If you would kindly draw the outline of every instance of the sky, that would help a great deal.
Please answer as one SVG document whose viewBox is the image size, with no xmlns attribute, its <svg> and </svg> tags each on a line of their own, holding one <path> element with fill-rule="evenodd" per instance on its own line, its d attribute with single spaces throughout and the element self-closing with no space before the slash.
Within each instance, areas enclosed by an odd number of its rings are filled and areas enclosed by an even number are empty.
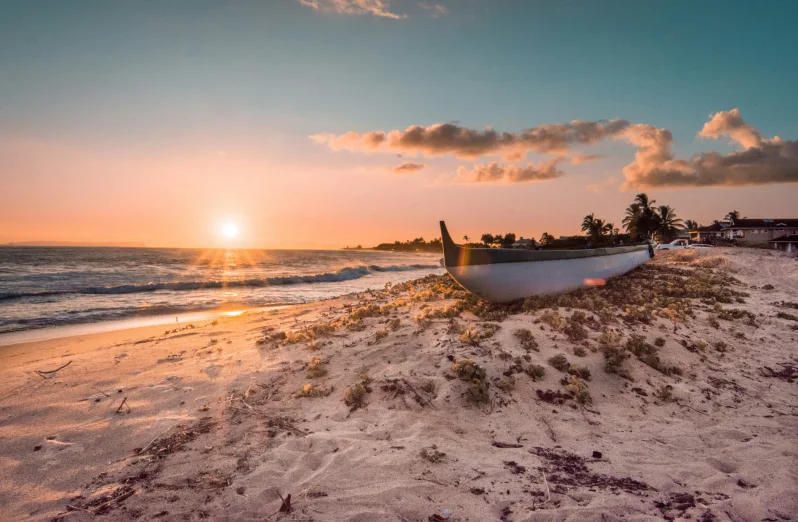
<svg viewBox="0 0 798 522">
<path fill-rule="evenodd" d="M 0 243 L 28 241 L 128 242 L 181 247 L 332 248 L 440 235 L 437 222 L 444 218 L 454 236 L 512 232 L 522 236 L 577 234 L 583 217 L 590 213 L 619 225 L 625 208 L 641 190 L 679 215 L 706 224 L 734 209 L 749 217 L 798 217 L 798 31 L 798 2 L 680 1 L 675 2 L 532 0 L 234 0 L 84 1 L 3 0 L 0 4 Z M 231 222 L 240 232 L 234 240 L 220 233 Z"/>
</svg>

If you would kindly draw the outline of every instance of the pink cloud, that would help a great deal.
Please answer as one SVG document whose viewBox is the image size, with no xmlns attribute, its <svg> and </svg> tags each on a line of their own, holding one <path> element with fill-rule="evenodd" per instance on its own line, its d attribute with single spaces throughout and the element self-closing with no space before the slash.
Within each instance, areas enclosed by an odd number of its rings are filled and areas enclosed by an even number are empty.
<svg viewBox="0 0 798 522">
<path fill-rule="evenodd" d="M 492 162 L 486 165 L 475 165 L 471 171 L 462 166 L 458 168 L 456 181 L 466 183 L 517 183 L 552 180 L 564 175 L 557 167 L 557 163 L 563 160 L 560 158 L 556 158 L 540 164 L 528 164 L 523 166 L 511 165 L 503 165 L 497 162 Z"/>
<path fill-rule="evenodd" d="M 396 166 L 391 168 L 390 170 L 395 173 L 399 174 L 406 173 L 414 173 L 426 168 L 425 164 L 408 161 Z"/>
<path fill-rule="evenodd" d="M 395 13 L 390 10 L 390 0 L 298 0 L 301 4 L 312 8 L 317 11 L 328 12 L 351 15 L 370 15 L 392 19 L 405 19 L 407 15 Z"/>
</svg>

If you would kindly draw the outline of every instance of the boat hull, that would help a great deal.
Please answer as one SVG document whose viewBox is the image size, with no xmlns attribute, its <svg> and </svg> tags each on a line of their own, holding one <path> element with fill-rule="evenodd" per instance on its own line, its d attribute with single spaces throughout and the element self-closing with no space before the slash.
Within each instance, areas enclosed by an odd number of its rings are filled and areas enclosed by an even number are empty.
<svg viewBox="0 0 798 522">
<path fill-rule="evenodd" d="M 469 291 L 491 302 L 507 302 L 535 295 L 560 293 L 583 287 L 603 284 L 608 278 L 621 275 L 648 261 L 650 257 L 648 250 L 637 251 L 601 256 L 562 260 L 455 266 L 447 266 L 446 269 L 459 284 Z"/>
<path fill-rule="evenodd" d="M 609 278 L 621 275 L 648 261 L 654 254 L 652 246 L 648 244 L 580 250 L 555 250 L 537 251 L 481 248 L 464 248 L 454 243 L 443 221 L 441 227 L 445 268 L 458 283 L 470 292 L 492 302 L 507 302 L 535 295 L 560 293 L 587 286 L 602 285 Z"/>
</svg>

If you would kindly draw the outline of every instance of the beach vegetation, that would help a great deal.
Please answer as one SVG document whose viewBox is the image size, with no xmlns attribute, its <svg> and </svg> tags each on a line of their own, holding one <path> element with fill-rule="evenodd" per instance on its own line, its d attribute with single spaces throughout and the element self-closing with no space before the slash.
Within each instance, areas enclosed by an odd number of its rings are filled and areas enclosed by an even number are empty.
<svg viewBox="0 0 798 522">
<path fill-rule="evenodd" d="M 535 364 L 530 364 L 524 368 L 525 373 L 531 377 L 534 381 L 538 381 L 543 379 L 545 375 L 545 369 L 543 366 Z"/>
<path fill-rule="evenodd" d="M 539 351 L 539 345 L 537 341 L 530 330 L 525 328 L 519 328 L 514 331 L 513 334 L 519 341 L 523 349 L 527 352 L 535 351 Z"/>
<path fill-rule="evenodd" d="M 553 367 L 558 370 L 563 372 L 567 372 L 571 366 L 566 357 L 562 354 L 558 354 L 548 359 L 548 363 Z"/>
<path fill-rule="evenodd" d="M 439 463 L 443 461 L 446 457 L 446 453 L 442 452 L 437 449 L 437 446 L 433 444 L 433 445 L 421 449 L 419 454 L 423 459 L 428 461 L 432 463 Z"/>
</svg>

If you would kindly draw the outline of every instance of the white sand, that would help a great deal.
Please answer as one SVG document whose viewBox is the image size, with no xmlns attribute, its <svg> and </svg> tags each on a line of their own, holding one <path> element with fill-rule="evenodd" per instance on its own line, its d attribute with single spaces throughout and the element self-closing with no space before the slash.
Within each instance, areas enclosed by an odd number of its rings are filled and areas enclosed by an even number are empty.
<svg viewBox="0 0 798 522">
<path fill-rule="evenodd" d="M 732 272 L 743 284 L 732 288 L 751 294 L 744 302 L 722 305 L 755 313 L 755 327 L 743 319 L 710 325 L 711 306 L 694 300 L 695 317 L 682 324 L 659 318 L 651 325 L 615 323 L 613 329 L 666 340 L 658 352 L 662 360 L 683 369 L 683 376 L 666 376 L 631 356 L 624 364 L 634 382 L 606 372 L 601 351 L 577 357 L 565 335 L 538 321 L 544 311 L 509 316 L 492 337 L 472 346 L 460 340 L 447 319 L 436 319 L 424 330 L 411 321 L 424 307 L 443 308 L 454 301 L 416 301 L 389 316 L 364 319 L 365 329 L 355 333 L 342 328 L 320 339 L 320 349 L 311 352 L 306 344 L 256 343 L 265 327 L 287 332 L 347 315 L 346 305 L 395 300 L 385 293 L 365 294 L 268 313 L 245 315 L 166 335 L 162 326 L 0 347 L 0 520 L 196 520 L 540 520 L 658 520 L 663 518 L 746 521 L 798 520 L 798 383 L 763 375 L 762 368 L 783 369 L 782 363 L 798 365 L 798 322 L 775 316 L 779 312 L 798 315 L 798 310 L 774 304 L 798 301 L 798 261 L 783 254 L 739 249 L 714 249 L 694 254 L 673 251 L 653 263 L 705 271 L 712 267 Z M 545 361 L 558 353 L 593 373 L 587 387 L 594 401 L 585 409 L 571 400 L 556 406 L 539 400 L 538 390 L 566 391 L 561 374 Z M 512 332 L 520 327 L 531 329 L 541 350 L 529 352 L 530 362 L 546 366 L 546 376 L 539 382 L 517 372 L 515 390 L 501 391 L 496 382 L 525 352 Z M 453 378 L 448 357 L 473 359 L 488 372 L 490 403 L 474 406 L 462 396 L 469 383 Z M 344 391 L 363 374 L 372 378 L 364 407 L 353 411 L 344 403 Z M 306 366 L 314 356 L 328 362 L 326 377 L 307 378 Z M 307 398 L 295 396 L 308 383 L 330 395 Z M 454 323 L 484 329 L 471 312 L 464 312 Z M 553 451 L 577 455 L 585 460 L 555 461 L 544 456 Z M 292 513 L 279 513 L 279 495 L 292 494 Z M 390 318 L 399 318 L 402 326 L 377 340 Z M 422 448 L 445 453 L 438 463 L 420 457 Z M 672 399 L 657 399 L 654 392 L 671 385 Z M 35 370 L 51 370 L 69 362 L 68 366 L 44 377 Z M 704 346 L 704 350 L 688 351 L 681 341 Z M 590 346 L 597 347 L 598 332 L 590 330 Z M 717 351 L 713 343 L 725 341 L 726 352 Z M 434 391 L 423 390 L 425 381 L 434 381 Z M 496 441 L 521 446 L 498 449 Z M 573 311 L 559 308 L 564 318 Z"/>
</svg>

